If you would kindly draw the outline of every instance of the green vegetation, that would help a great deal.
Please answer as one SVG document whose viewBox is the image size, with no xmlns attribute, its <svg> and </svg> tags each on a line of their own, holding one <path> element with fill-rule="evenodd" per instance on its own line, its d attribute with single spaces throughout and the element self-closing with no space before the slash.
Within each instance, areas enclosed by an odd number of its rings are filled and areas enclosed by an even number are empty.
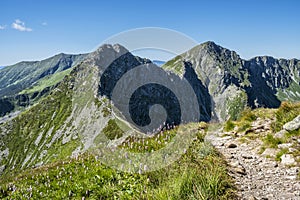
<svg viewBox="0 0 300 200">
<path fill-rule="evenodd" d="M 292 81 L 289 87 L 283 90 L 284 89 L 279 89 L 277 95 L 277 96 L 281 101 L 285 101 L 287 100 L 295 102 L 298 102 L 300 98 L 299 93 L 300 89 L 300 85 L 297 83 L 293 81 Z"/>
<path fill-rule="evenodd" d="M 112 140 L 122 137 L 124 132 L 123 131 L 118 125 L 119 124 L 117 124 L 115 119 L 110 119 L 107 124 L 107 125 L 102 131 L 108 139 Z"/>
<path fill-rule="evenodd" d="M 27 94 L 35 92 L 39 92 L 48 87 L 54 86 L 55 85 L 62 81 L 64 77 L 70 73 L 72 69 L 71 67 L 70 69 L 56 73 L 52 75 L 49 75 L 40 80 L 32 86 L 20 92 L 20 94 Z"/>
<path fill-rule="evenodd" d="M 280 161 L 281 160 L 281 156 L 288 153 L 290 151 L 286 148 L 282 149 L 276 154 L 275 160 L 277 161 Z"/>
<path fill-rule="evenodd" d="M 179 55 L 165 63 L 162 67 L 163 69 L 172 71 L 174 73 L 178 75 L 182 75 L 184 71 L 183 62 L 182 64 L 183 59 L 182 61 L 182 57 L 183 56 Z"/>
<path fill-rule="evenodd" d="M 51 86 L 58 83 L 67 72 L 62 72 L 66 70 L 64 69 L 73 68 L 77 64 L 81 62 L 86 56 L 86 54 L 78 55 L 73 55 L 59 54 L 49 58 L 41 61 L 25 62 L 21 62 L 11 66 L 8 66 L 1 70 L 0 79 L 0 97 L 9 96 L 14 96 L 21 92 L 24 93 L 39 91 L 43 89 L 44 87 Z M 33 87 L 26 91 L 21 91 L 29 87 Z M 44 77 L 49 74 L 53 74 L 55 77 L 50 76 Z M 62 73 L 60 74 L 56 76 L 56 73 Z"/>
<path fill-rule="evenodd" d="M 233 130 L 235 126 L 234 121 L 233 123 L 230 119 L 225 122 L 224 131 L 228 132 Z"/>
<path fill-rule="evenodd" d="M 239 118 L 236 120 L 235 121 L 230 119 L 225 122 L 224 127 L 224 131 L 228 132 L 234 130 L 235 127 L 239 127 L 237 129 L 237 132 L 243 132 L 250 128 L 251 127 L 251 123 L 257 119 L 257 114 L 256 116 L 255 111 L 253 111 L 249 108 L 245 107 L 243 111 L 240 111 Z"/>
<path fill-rule="evenodd" d="M 257 117 L 253 111 L 252 112 L 250 108 L 246 108 L 242 113 L 241 111 L 241 115 L 239 121 L 238 119 L 238 123 L 239 129 L 238 127 L 238 132 L 242 132 L 245 131 L 251 127 L 252 122 L 256 120 L 257 118 Z"/>
<path fill-rule="evenodd" d="M 71 102 L 72 91 L 68 89 L 70 81 L 70 76 L 68 76 L 52 93 L 45 98 L 41 100 L 39 104 L 37 104 L 24 112 L 13 120 L 12 123 L 3 124 L 1 129 L 6 129 L 7 134 L 0 136 L 2 144 L 1 146 L 9 149 L 9 155 L 1 160 L 1 165 L 6 165 L 6 169 L 4 173 L 12 173 L 12 170 L 16 172 L 26 167 L 33 166 L 38 163 L 47 161 L 48 162 L 54 161 L 70 155 L 75 148 L 74 143 L 78 144 L 78 140 L 70 140 L 68 144 L 62 145 L 62 138 L 54 138 L 57 130 L 61 129 L 69 116 L 70 116 L 72 109 L 72 100 Z M 47 151 L 47 157 L 42 157 L 43 151 Z"/>
<path fill-rule="evenodd" d="M 108 105 L 102 108 L 103 117 L 108 117 L 111 113 L 111 106 L 109 103 Z"/>
<path fill-rule="evenodd" d="M 282 139 L 278 138 L 274 138 L 272 134 L 267 134 L 267 135 L 264 139 L 264 145 L 269 147 L 272 148 L 277 148 L 278 143 L 279 144 L 282 144 L 282 142 L 283 144 Z"/>
<path fill-rule="evenodd" d="M 162 169 L 142 174 L 131 174 L 118 171 L 102 164 L 97 155 L 87 153 L 75 158 L 63 160 L 35 169 L 29 169 L 16 176 L 6 176 L 6 178 L 1 180 L 0 187 L 0 198 L 19 199 L 27 198 L 40 199 L 66 199 L 70 198 L 79 199 L 83 197 L 90 199 L 195 199 L 234 199 L 232 181 L 227 174 L 225 163 L 215 150 L 210 144 L 204 143 L 204 132 L 208 127 L 204 124 L 195 123 L 192 130 L 199 130 L 197 137 L 191 146 L 181 158 L 172 164 Z M 160 140 L 152 138 L 152 146 L 159 146 L 163 140 L 162 136 Z M 133 146 L 137 146 L 136 141 L 132 140 Z M 165 135 L 170 132 L 166 131 L 159 135 Z M 147 143 L 138 143 L 144 147 Z M 123 144 L 119 147 L 124 148 Z"/>
<path fill-rule="evenodd" d="M 226 105 L 228 109 L 228 113 L 230 117 L 231 120 L 236 120 L 240 118 L 247 105 L 247 94 L 243 91 L 242 91 L 232 99 L 227 100 L 227 101 Z"/>
<path fill-rule="evenodd" d="M 260 153 L 263 153 L 267 148 L 271 148 L 278 149 L 278 144 L 290 143 L 293 150 L 291 151 L 287 148 L 280 149 L 278 153 L 274 156 L 276 161 L 280 161 L 280 157 L 284 154 L 292 154 L 298 163 L 300 160 L 296 158 L 300 155 L 299 145 L 295 142 L 300 136 L 300 129 L 292 131 L 285 132 L 282 136 L 278 137 L 274 135 L 283 129 L 283 125 L 291 121 L 300 114 L 300 103 L 283 102 L 278 109 L 268 109 L 262 108 L 251 110 L 248 108 L 243 111 L 240 118 L 235 121 L 229 120 L 225 122 L 224 126 L 224 130 L 227 131 L 237 130 L 238 133 L 244 133 L 244 135 L 238 139 L 242 142 L 247 142 L 251 140 L 260 139 L 263 143 L 260 149 Z M 255 132 L 252 130 L 253 126 L 253 123 L 258 117 L 263 123 L 261 127 L 265 127 L 264 126 L 263 120 L 272 121 L 271 126 L 271 130 L 268 129 L 264 131 L 260 132 Z"/>
<path fill-rule="evenodd" d="M 286 123 L 292 120 L 300 114 L 300 103 L 297 103 L 283 102 L 277 111 L 275 112 L 276 120 L 272 125 L 273 131 L 276 132 L 280 131 L 285 123 Z"/>
<path fill-rule="evenodd" d="M 139 138 L 138 139 L 133 136 L 128 137 L 123 143 L 121 148 L 125 148 L 132 152 L 150 152 L 158 150 L 164 147 L 165 147 L 166 144 L 171 141 L 171 140 L 176 134 L 176 130 L 177 132 L 178 128 L 173 128 L 175 129 L 165 131 L 157 134 L 152 137 L 146 138 L 145 139 Z"/>
<path fill-rule="evenodd" d="M 100 101 L 97 97 L 96 99 L 95 97 L 94 102 L 98 109 L 99 108 L 102 106 L 102 101 Z"/>
</svg>

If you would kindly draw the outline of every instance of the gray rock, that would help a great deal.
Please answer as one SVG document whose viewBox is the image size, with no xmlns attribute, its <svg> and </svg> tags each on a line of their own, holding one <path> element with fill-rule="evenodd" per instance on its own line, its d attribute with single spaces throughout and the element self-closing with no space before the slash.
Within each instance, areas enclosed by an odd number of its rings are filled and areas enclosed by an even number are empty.
<svg viewBox="0 0 300 200">
<path fill-rule="evenodd" d="M 281 159 L 281 164 L 286 165 L 292 165 L 296 164 L 295 160 L 293 156 L 289 154 L 285 154 L 280 157 Z"/>
<path fill-rule="evenodd" d="M 237 166 L 241 166 L 240 165 L 239 161 L 236 160 L 231 162 L 230 161 L 229 166 L 230 166 L 234 168 L 239 167 Z"/>
<path fill-rule="evenodd" d="M 297 151 L 297 149 L 293 148 L 288 148 L 289 152 L 292 153 Z"/>
<path fill-rule="evenodd" d="M 277 138 L 283 138 L 284 136 L 287 132 L 286 130 L 282 130 L 274 134 L 274 137 Z"/>
<path fill-rule="evenodd" d="M 300 115 L 299 115 L 291 121 L 287 123 L 283 126 L 283 130 L 284 129 L 288 131 L 292 131 L 296 130 L 300 128 Z"/>
<path fill-rule="evenodd" d="M 289 148 L 294 145 L 291 143 L 284 143 L 282 144 L 278 144 L 278 148 L 282 148 L 281 149 L 285 148 Z"/>
<path fill-rule="evenodd" d="M 206 42 L 184 53 L 163 65 L 162 68 L 183 76 L 185 71 L 183 63 L 188 61 L 195 71 L 199 80 L 204 84 L 208 92 L 213 103 L 211 105 L 211 120 L 221 121 L 225 121 L 230 117 L 233 119 L 237 117 L 239 112 L 248 104 L 253 108 L 258 107 L 268 107 L 270 108 L 279 107 L 282 99 L 291 99 L 300 100 L 300 95 L 295 95 L 289 86 L 294 83 L 299 91 L 300 90 L 298 73 L 300 61 L 296 60 L 277 59 L 267 56 L 261 56 L 248 60 L 244 60 L 235 52 L 222 47 L 212 42 Z M 261 129 L 256 128 L 254 131 L 259 132 L 270 129 L 270 125 L 261 124 Z M 283 88 L 284 92 L 279 93 Z M 210 110 L 206 108 L 204 110 Z"/>
<path fill-rule="evenodd" d="M 265 151 L 261 154 L 264 156 L 269 156 L 273 157 L 280 151 L 277 149 L 272 148 L 269 148 L 265 149 Z"/>
</svg>

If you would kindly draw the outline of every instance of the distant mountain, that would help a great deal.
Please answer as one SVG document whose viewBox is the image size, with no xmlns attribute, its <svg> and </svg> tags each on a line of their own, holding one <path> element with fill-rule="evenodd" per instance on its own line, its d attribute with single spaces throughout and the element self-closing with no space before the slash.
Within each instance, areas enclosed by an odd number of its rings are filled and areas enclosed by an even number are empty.
<svg viewBox="0 0 300 200">
<path fill-rule="evenodd" d="M 167 62 L 164 61 L 156 60 L 152 60 L 153 63 L 159 66 L 161 66 Z"/>
<path fill-rule="evenodd" d="M 41 61 L 27 62 L 21 62 L 14 65 L 10 66 L 0 69 L 0 117 L 14 110 L 19 107 L 25 107 L 29 105 L 42 96 L 49 93 L 50 89 L 62 80 L 66 74 L 70 73 L 70 69 L 81 62 L 85 58 L 87 54 L 75 55 L 59 54 L 49 58 Z"/>
<path fill-rule="evenodd" d="M 296 59 L 286 60 L 288 59 L 276 59 L 272 57 L 264 56 L 256 57 L 249 60 L 244 60 L 235 52 L 222 47 L 212 42 L 207 42 L 199 45 L 167 62 L 162 67 L 179 75 L 184 76 L 190 67 L 196 72 L 197 77 L 208 91 L 210 100 L 202 108 L 212 120 L 223 121 L 229 117 L 236 118 L 241 110 L 248 105 L 253 108 L 258 107 L 266 107 L 270 108 L 279 107 L 281 101 L 300 101 L 300 61 Z M 199 99 L 205 99 L 205 97 L 198 93 Z"/>
<path fill-rule="evenodd" d="M 4 68 L 6 66 L 0 66 L 0 69 Z"/>
<path fill-rule="evenodd" d="M 59 72 L 64 71 L 72 67 L 80 62 L 85 58 L 86 54 L 76 55 L 59 54 L 52 57 L 41 61 L 25 62 L 21 62 L 11 66 L 8 66 L 0 70 L 0 98 L 6 96 L 14 95 L 26 88 L 33 86 L 36 82 L 45 77 Z"/>
</svg>

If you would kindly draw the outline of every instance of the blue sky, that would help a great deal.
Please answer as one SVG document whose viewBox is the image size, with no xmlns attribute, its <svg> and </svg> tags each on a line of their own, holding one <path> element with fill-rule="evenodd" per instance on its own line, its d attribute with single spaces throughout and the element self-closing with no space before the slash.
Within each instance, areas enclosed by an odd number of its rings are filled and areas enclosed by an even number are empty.
<svg viewBox="0 0 300 200">
<path fill-rule="evenodd" d="M 259 55 L 270 55 L 275 57 L 294 58 L 300 59 L 300 1 L 294 0 L 279 1 L 273 0 L 262 0 L 244 1 L 240 0 L 198 1 L 165 1 L 161 0 L 143 1 L 126 1 L 68 0 L 0 0 L 1 11 L 0 16 L 0 66 L 13 64 L 23 60 L 40 60 L 54 55 L 61 52 L 68 53 L 80 53 L 92 51 L 103 41 L 109 37 L 120 32 L 135 28 L 148 27 L 159 27 L 171 29 L 184 33 L 200 43 L 210 40 L 227 48 L 237 51 L 242 57 L 247 59 Z"/>
</svg>

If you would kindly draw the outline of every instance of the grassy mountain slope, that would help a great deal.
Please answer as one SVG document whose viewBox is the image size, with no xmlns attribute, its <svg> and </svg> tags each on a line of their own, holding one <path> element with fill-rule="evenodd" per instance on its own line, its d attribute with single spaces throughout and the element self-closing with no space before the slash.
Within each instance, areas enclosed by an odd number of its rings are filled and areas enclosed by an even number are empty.
<svg viewBox="0 0 300 200">
<path fill-rule="evenodd" d="M 37 81 L 48 75 L 54 74 L 54 73 L 66 70 L 74 66 L 80 62 L 85 58 L 86 54 L 78 55 L 59 54 L 55 56 L 41 61 L 29 62 L 21 62 L 12 66 L 8 66 L 0 70 L 0 97 L 8 96 L 17 94 L 24 89 L 31 86 Z"/>
<path fill-rule="evenodd" d="M 64 76 L 70 73 L 72 67 L 80 63 L 86 56 L 86 54 L 76 55 L 59 54 L 45 60 L 33 62 L 21 62 L 17 64 L 0 69 L 0 116 L 3 116 L 14 111 L 21 110 L 37 102 L 40 98 L 49 94 L 49 91 L 56 87 L 57 84 L 63 80 Z"/>
<path fill-rule="evenodd" d="M 64 78 L 48 95 L 44 97 L 36 104 L 22 113 L 12 120 L 0 125 L 0 135 L 1 139 L 0 148 L 0 171 L 5 174 L 19 171 L 29 167 L 37 166 L 64 158 L 87 150 L 95 146 L 95 141 L 99 142 L 103 142 L 103 132 L 110 135 L 111 127 L 117 126 L 113 122 L 116 117 L 111 114 L 112 107 L 107 98 L 98 94 L 99 78 L 99 70 L 103 67 L 103 62 L 109 62 L 107 58 L 98 60 L 104 54 L 111 56 L 111 62 L 116 59 L 121 52 L 118 53 L 111 45 L 101 47 L 96 53 L 92 53 L 89 58 L 78 65 L 68 74 Z M 131 54 L 127 54 L 123 57 L 128 61 L 123 65 L 124 67 L 140 64 L 139 60 Z M 55 74 L 50 78 L 56 78 L 59 74 Z"/>
<path fill-rule="evenodd" d="M 102 164 L 94 154 L 85 154 L 72 159 L 63 160 L 32 170 L 28 170 L 17 176 L 7 176 L 0 185 L 0 196 L 11 198 L 32 198 L 61 199 L 71 198 L 80 199 L 83 197 L 90 199 L 194 199 L 225 199 L 234 198 L 233 193 L 232 180 L 227 176 L 226 166 L 213 147 L 208 144 L 203 142 L 204 139 L 205 125 L 197 123 L 187 126 L 187 131 L 198 131 L 197 138 L 181 159 L 166 168 L 157 171 L 149 172 L 142 174 L 131 174 L 115 170 Z M 153 138 L 150 143 L 159 147 L 164 139 L 158 140 Z M 137 146 L 136 141 L 132 141 L 132 146 Z M 121 143 L 119 148 L 123 148 Z"/>
</svg>

